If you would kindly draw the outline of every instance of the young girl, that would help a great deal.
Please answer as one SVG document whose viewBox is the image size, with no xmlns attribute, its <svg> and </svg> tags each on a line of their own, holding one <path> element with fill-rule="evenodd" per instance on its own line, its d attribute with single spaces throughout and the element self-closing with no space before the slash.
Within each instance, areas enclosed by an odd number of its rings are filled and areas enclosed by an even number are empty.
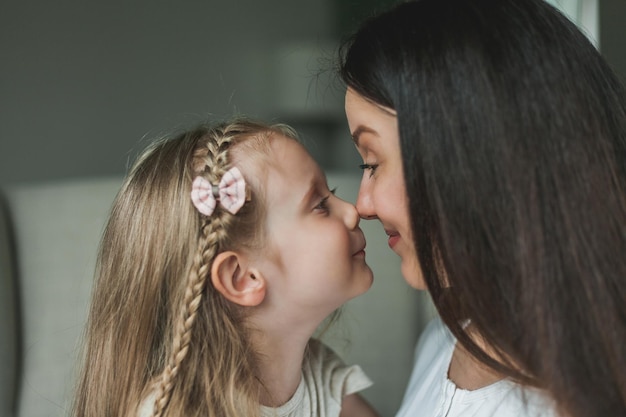
<svg viewBox="0 0 626 417">
<path fill-rule="evenodd" d="M 356 392 L 372 384 L 358 366 L 346 366 L 331 350 L 311 337 L 320 323 L 346 301 L 369 290 L 373 275 L 365 260 L 365 242 L 355 207 L 333 195 L 321 170 L 288 128 L 240 120 L 211 127 L 201 127 L 155 144 L 139 157 L 117 196 L 102 240 L 86 338 L 85 357 L 74 406 L 74 416 L 317 416 L 376 415 Z"/>
</svg>

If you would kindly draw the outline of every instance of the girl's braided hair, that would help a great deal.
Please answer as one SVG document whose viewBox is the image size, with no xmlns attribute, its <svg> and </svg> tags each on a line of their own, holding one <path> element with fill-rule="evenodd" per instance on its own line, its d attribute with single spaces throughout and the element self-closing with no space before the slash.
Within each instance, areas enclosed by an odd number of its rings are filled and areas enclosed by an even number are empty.
<svg viewBox="0 0 626 417">
<path fill-rule="evenodd" d="M 242 118 L 216 125 L 203 125 L 152 145 L 137 160 L 116 198 L 101 244 L 84 352 L 85 365 L 81 373 L 74 408 L 74 416 L 137 416 L 139 406 L 153 405 L 152 416 L 211 416 L 258 415 L 261 386 L 257 378 L 255 353 L 250 345 L 243 310 L 225 299 L 210 283 L 210 270 L 215 256 L 226 250 L 258 249 L 263 247 L 265 232 L 262 227 L 265 207 L 262 180 L 269 159 L 271 138 L 276 134 L 296 139 L 296 132 L 283 125 L 270 126 Z M 246 178 L 249 199 L 235 215 L 218 206 L 210 217 L 199 213 L 193 205 L 190 196 L 193 179 L 199 175 L 216 185 L 228 169 L 236 165 Z"/>
<path fill-rule="evenodd" d="M 153 417 L 160 417 L 163 413 L 168 402 L 177 375 L 188 351 L 194 322 L 202 297 L 212 260 L 222 245 L 228 230 L 229 222 L 232 218 L 223 210 L 216 210 L 214 216 L 203 218 L 198 244 L 188 278 L 180 313 L 176 319 L 174 337 L 170 354 L 160 379 L 153 413 Z M 214 129 L 206 134 L 202 142 L 205 146 L 197 150 L 194 155 L 193 165 L 197 168 L 204 168 L 198 174 L 204 176 L 212 184 L 217 184 L 226 171 L 229 165 L 228 152 L 233 136 L 226 128 Z"/>
</svg>

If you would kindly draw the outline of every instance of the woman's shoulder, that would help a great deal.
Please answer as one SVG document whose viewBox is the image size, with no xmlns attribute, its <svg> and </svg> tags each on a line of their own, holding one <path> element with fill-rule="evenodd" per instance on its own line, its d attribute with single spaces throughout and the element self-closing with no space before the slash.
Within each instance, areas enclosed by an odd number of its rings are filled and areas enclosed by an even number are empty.
<svg viewBox="0 0 626 417">
<path fill-rule="evenodd" d="M 414 366 L 414 374 L 422 375 L 426 373 L 445 377 L 456 341 L 452 334 L 445 325 L 439 316 L 435 316 L 427 325 L 422 332 L 415 349 Z"/>
<path fill-rule="evenodd" d="M 443 354 L 451 353 L 456 342 L 454 337 L 445 325 L 439 316 L 436 316 L 426 325 L 419 338 L 415 351 L 416 359 L 422 358 L 426 359 Z"/>
<path fill-rule="evenodd" d="M 427 325 L 422 332 L 416 347 L 413 369 L 402 404 L 397 416 L 402 417 L 416 415 L 429 415 L 439 408 L 441 404 L 444 385 L 447 380 L 447 371 L 455 344 L 455 340 L 452 335 L 439 317 L 434 317 Z"/>
<path fill-rule="evenodd" d="M 454 387 L 454 393 L 448 397 L 446 403 L 451 410 L 450 417 L 469 415 L 480 417 L 556 417 L 555 406 L 550 397 L 544 392 L 534 388 L 521 385 L 506 379 L 473 391 L 465 390 Z"/>
<path fill-rule="evenodd" d="M 471 415 L 479 417 L 546 417 L 554 415 L 548 399 L 541 391 L 522 386 L 505 379 L 475 390 L 467 390 L 459 388 L 448 378 L 448 371 L 456 340 L 440 318 L 436 316 L 425 328 L 416 347 L 414 367 L 398 417 L 417 415 L 433 415 L 446 410 L 448 416 L 459 416 Z"/>
<path fill-rule="evenodd" d="M 410 385 L 418 384 L 423 379 L 429 379 L 433 377 L 437 379 L 445 378 L 447 374 L 447 370 L 450 362 L 456 341 L 452 334 L 442 321 L 440 317 L 437 316 L 430 321 L 424 329 L 421 334 L 415 349 L 413 369 Z"/>
</svg>

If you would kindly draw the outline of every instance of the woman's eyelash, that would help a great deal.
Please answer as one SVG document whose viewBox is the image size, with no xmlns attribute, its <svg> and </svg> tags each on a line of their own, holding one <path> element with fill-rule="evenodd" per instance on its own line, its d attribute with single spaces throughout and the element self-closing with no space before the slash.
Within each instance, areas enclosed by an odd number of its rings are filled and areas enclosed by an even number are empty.
<svg viewBox="0 0 626 417">
<path fill-rule="evenodd" d="M 378 166 L 378 164 L 369 164 L 365 163 L 367 164 L 360 164 L 359 167 L 360 169 L 365 170 L 370 170 L 370 178 L 374 173 L 374 172 Z"/>
</svg>

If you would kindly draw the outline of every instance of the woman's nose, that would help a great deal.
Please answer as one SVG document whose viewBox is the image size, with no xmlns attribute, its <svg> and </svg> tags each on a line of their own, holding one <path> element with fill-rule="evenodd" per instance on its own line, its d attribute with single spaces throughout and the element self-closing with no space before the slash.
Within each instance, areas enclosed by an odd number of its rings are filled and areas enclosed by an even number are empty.
<svg viewBox="0 0 626 417">
<path fill-rule="evenodd" d="M 364 175 L 361 181 L 357 198 L 356 209 L 360 217 L 364 219 L 373 219 L 377 218 L 373 203 L 372 202 L 370 185 L 368 184 L 368 180 Z"/>
</svg>

